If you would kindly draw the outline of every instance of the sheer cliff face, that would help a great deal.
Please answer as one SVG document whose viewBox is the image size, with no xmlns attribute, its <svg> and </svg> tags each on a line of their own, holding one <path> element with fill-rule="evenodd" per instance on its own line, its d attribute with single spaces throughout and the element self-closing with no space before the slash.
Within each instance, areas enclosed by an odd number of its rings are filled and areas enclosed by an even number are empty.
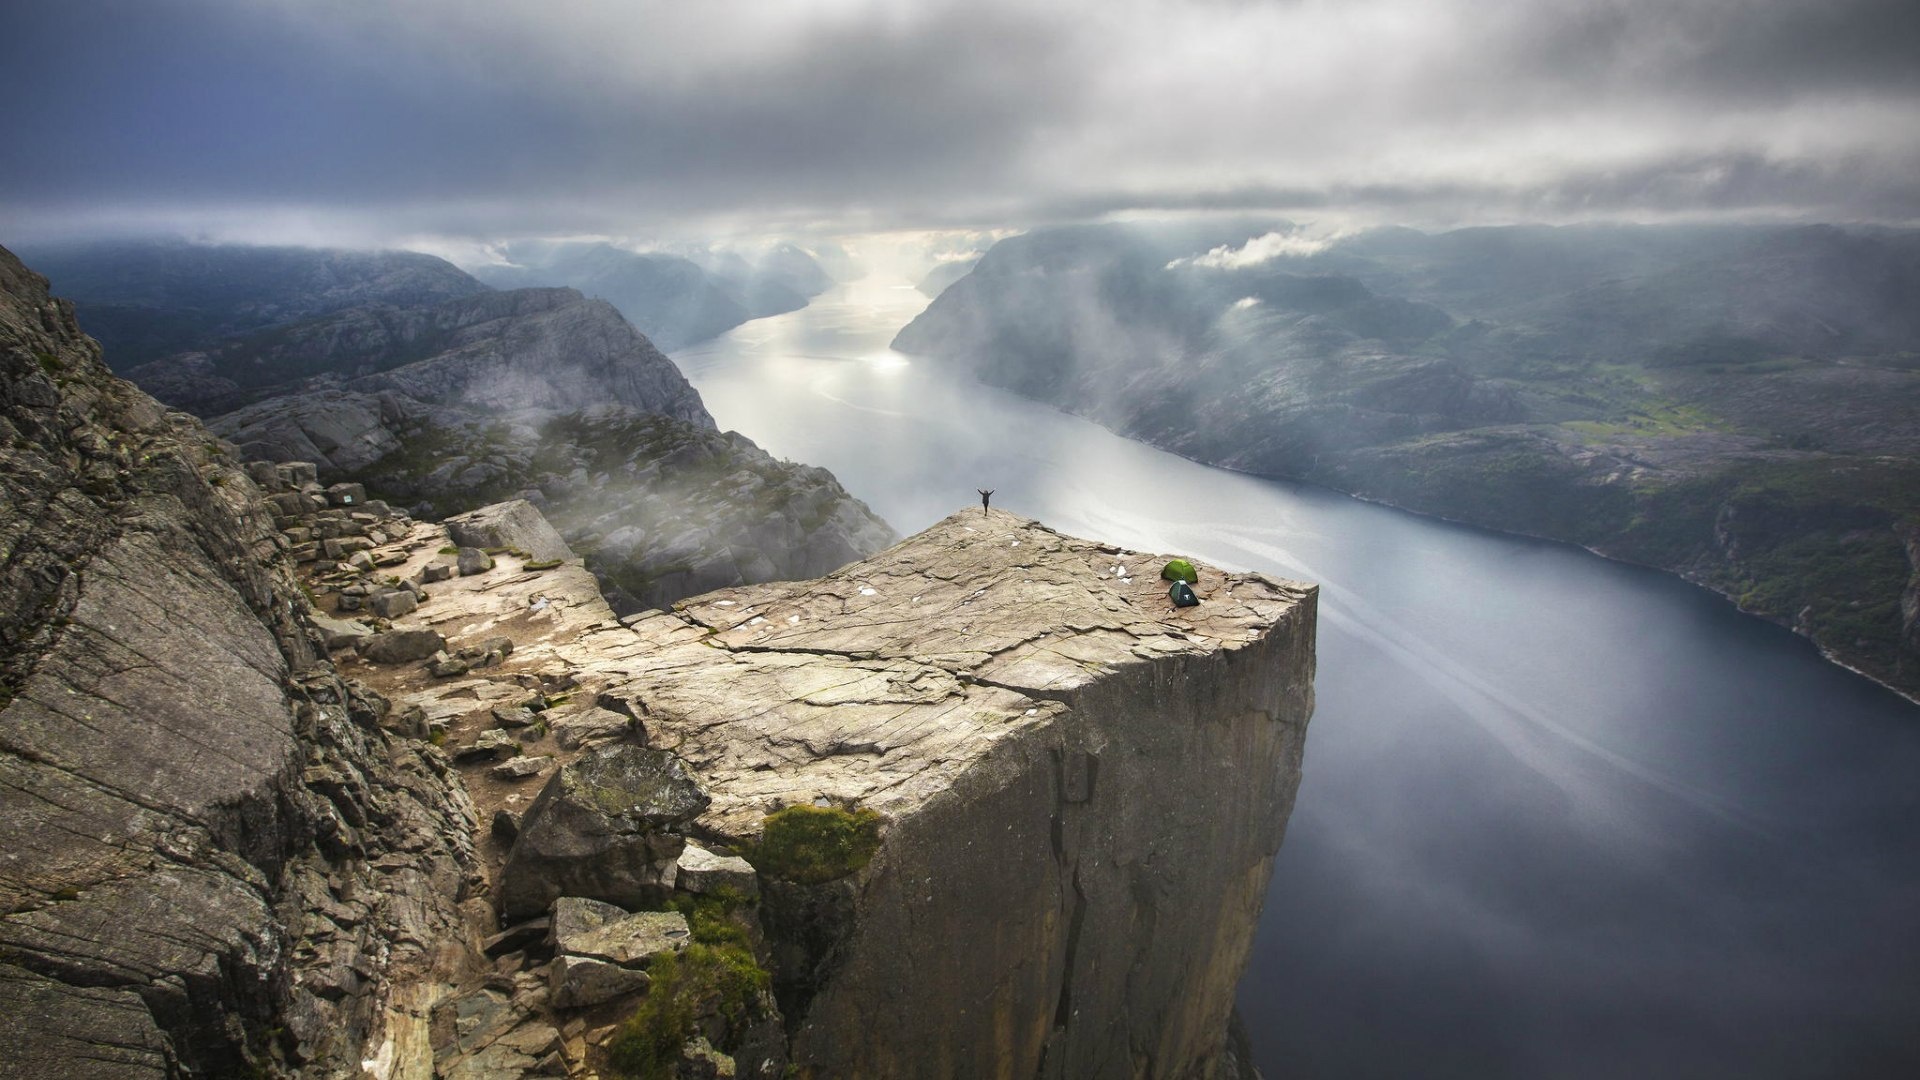
<svg viewBox="0 0 1920 1080">
<path fill-rule="evenodd" d="M 389 973 L 427 967 L 432 941 L 454 933 L 472 861 L 465 799 L 430 758 L 389 740 L 376 724 L 385 705 L 341 681 L 309 636 L 301 597 L 279 556 L 256 490 L 204 429 L 109 374 L 65 303 L 49 299 L 45 282 L 0 248 L 0 723 L 0 1013 L 0 1059 L 27 1076 L 234 1075 L 253 1068 L 346 1069 L 378 1014 L 378 992 Z"/>
<path fill-rule="evenodd" d="M 819 581 L 708 594 L 634 626 L 655 648 L 645 673 L 608 691 L 643 715 L 653 745 L 673 748 L 703 775 L 715 800 L 701 822 L 722 837 L 751 840 L 763 814 L 782 804 L 822 801 L 875 808 L 890 820 L 880 854 L 864 876 L 815 887 L 767 885 L 768 923 L 789 940 L 776 980 L 793 1034 L 793 1058 L 818 1075 L 1206 1075 L 1215 1065 L 1297 782 L 1312 698 L 1314 589 L 1204 569 L 1199 609 L 1171 609 L 1155 557 L 1076 540 L 1004 513 L 964 512 L 882 554 Z"/>
</svg>

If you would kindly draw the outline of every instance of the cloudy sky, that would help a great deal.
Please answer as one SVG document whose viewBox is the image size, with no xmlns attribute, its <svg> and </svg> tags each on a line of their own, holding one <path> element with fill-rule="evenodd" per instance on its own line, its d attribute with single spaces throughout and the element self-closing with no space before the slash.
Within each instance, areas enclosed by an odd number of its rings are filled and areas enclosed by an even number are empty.
<svg viewBox="0 0 1920 1080">
<path fill-rule="evenodd" d="M 67 233 L 163 229 L 211 236 L 357 241 L 424 237 L 1018 227 L 1044 222 L 1213 210 L 1265 210 L 1302 218 L 1416 223 L 1696 216 L 1920 222 L 1920 4 L 1907 0 L 1012 0 L 65 0 L 9 6 L 0 57 L 12 93 L 0 120 L 0 243 Z"/>
</svg>

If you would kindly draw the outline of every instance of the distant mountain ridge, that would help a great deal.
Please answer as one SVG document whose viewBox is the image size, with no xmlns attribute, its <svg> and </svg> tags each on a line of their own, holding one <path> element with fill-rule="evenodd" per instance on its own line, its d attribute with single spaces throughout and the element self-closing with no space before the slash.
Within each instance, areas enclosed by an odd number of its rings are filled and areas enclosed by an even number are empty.
<svg viewBox="0 0 1920 1080">
<path fill-rule="evenodd" d="M 444 260 L 420 253 L 238 245 L 204 245 L 178 241 L 105 241 L 91 244 L 22 249 L 22 257 L 50 279 L 54 292 L 73 301 L 80 318 L 118 371 L 230 337 L 370 303 L 414 308 L 488 292 L 489 287 Z"/>
<path fill-rule="evenodd" d="M 617 403 L 711 429 L 713 422 L 695 392 L 669 360 L 604 301 L 589 301 L 571 288 L 492 291 L 415 309 L 376 305 L 346 310 L 232 339 L 200 351 L 180 354 L 128 370 L 127 376 L 165 402 L 213 416 L 262 398 L 295 393 L 308 380 L 365 392 L 395 390 L 429 402 L 478 408 L 535 408 L 565 410 Z"/>
<path fill-rule="evenodd" d="M 508 262 L 470 267 L 479 279 L 500 287 L 560 286 L 611 302 L 661 349 L 668 352 L 715 336 L 752 319 L 797 310 L 834 282 L 808 254 L 791 245 L 779 245 L 753 261 L 737 253 L 702 248 L 688 257 L 662 252 L 635 252 L 606 243 L 534 241 L 506 245 L 498 251 Z"/>
<path fill-rule="evenodd" d="M 1326 240 L 1279 222 L 1048 229 L 1000 242 L 897 336 L 896 349 L 930 357 L 1194 459 L 1263 475 L 1296 477 L 1423 512 L 1558 540 L 1683 574 L 1811 637 L 1831 656 L 1911 695 L 1920 692 L 1920 565 L 1908 540 L 1920 526 L 1920 231 L 1826 227 L 1618 226 L 1474 228 L 1434 235 L 1397 227 Z"/>
</svg>

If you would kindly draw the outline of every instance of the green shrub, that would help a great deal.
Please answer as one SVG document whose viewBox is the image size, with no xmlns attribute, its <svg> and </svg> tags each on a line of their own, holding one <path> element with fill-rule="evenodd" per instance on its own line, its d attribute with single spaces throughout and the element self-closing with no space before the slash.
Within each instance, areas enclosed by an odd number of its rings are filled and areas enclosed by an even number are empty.
<svg viewBox="0 0 1920 1080">
<path fill-rule="evenodd" d="M 438 554 L 445 555 L 451 555 L 458 556 L 460 549 L 457 545 L 449 545 L 438 548 Z"/>
<path fill-rule="evenodd" d="M 840 808 L 797 804 L 765 816 L 762 840 L 747 854 L 757 871 L 775 878 L 806 884 L 815 884 L 842 878 L 866 866 L 878 848 L 881 817 L 871 810 L 848 811 Z"/>
<path fill-rule="evenodd" d="M 563 560 L 558 559 L 529 561 L 525 563 L 523 569 L 529 571 L 542 571 L 552 569 L 560 566 Z"/>
<path fill-rule="evenodd" d="M 758 1009 L 758 1002 L 771 981 L 768 973 L 757 965 L 750 950 L 740 945 L 710 945 L 696 941 L 678 954 L 668 953 L 654 958 L 647 967 L 652 982 L 643 1001 L 609 1045 L 609 1064 L 621 1075 L 642 1080 L 671 1077 L 682 1046 L 695 1034 L 700 1017 L 717 1013 L 736 1032 Z"/>
<path fill-rule="evenodd" d="M 1193 584 L 1198 584 L 1198 575 L 1194 564 L 1187 559 L 1177 558 L 1166 563 L 1161 573 L 1161 578 L 1168 581 L 1178 580 Z"/>
</svg>

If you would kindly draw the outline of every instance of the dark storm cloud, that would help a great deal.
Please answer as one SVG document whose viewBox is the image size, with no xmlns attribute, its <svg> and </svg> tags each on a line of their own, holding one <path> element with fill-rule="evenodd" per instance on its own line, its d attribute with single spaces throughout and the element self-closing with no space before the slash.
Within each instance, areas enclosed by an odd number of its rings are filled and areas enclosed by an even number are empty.
<svg viewBox="0 0 1920 1080">
<path fill-rule="evenodd" d="M 1920 6 L 1905 1 L 1547 0 L 1522 6 L 1443 0 L 916 2 L 675 3 L 333 0 L 81 0 L 14 11 L 0 53 L 20 104 L 0 118 L 0 228 L 13 235 L 145 225 L 230 232 L 497 235 L 832 222 L 871 226 L 1019 223 L 1130 210 L 1273 209 L 1437 219 L 1708 213 L 1909 220 L 1920 203 Z"/>
</svg>

